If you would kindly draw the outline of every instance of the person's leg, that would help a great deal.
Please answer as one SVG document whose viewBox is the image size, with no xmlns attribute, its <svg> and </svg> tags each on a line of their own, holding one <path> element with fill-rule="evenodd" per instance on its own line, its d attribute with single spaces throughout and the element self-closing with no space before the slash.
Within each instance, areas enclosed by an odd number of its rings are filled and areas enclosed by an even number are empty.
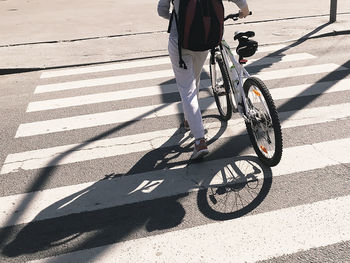
<svg viewBox="0 0 350 263">
<path fill-rule="evenodd" d="M 208 55 L 208 51 L 204 51 L 202 52 L 192 52 L 194 53 L 193 58 L 194 56 L 193 64 L 194 62 L 194 71 L 196 79 L 197 93 L 199 93 L 200 82 L 200 78 L 203 67 L 204 64 Z"/>
<path fill-rule="evenodd" d="M 204 129 L 202 119 L 201 111 L 198 102 L 198 97 L 196 81 L 196 77 L 194 67 L 194 59 L 191 53 L 184 49 L 182 57 L 187 66 L 187 70 L 179 67 L 179 59 L 178 52 L 177 41 L 171 38 L 170 37 L 168 49 L 174 72 L 178 88 L 181 98 L 185 117 L 189 124 L 192 133 L 195 139 L 204 138 Z"/>
<path fill-rule="evenodd" d="M 199 99 L 200 78 L 203 67 L 204 64 L 208 55 L 208 51 L 203 51 L 205 52 L 193 52 L 193 63 L 194 71 L 196 82 L 196 88 L 197 98 Z M 191 158 L 194 159 L 200 158 L 204 156 L 209 153 L 207 146 L 207 144 L 205 138 L 202 138 L 195 140 L 195 146 L 194 151 Z M 203 126 L 203 122 L 202 120 L 202 124 Z"/>
</svg>

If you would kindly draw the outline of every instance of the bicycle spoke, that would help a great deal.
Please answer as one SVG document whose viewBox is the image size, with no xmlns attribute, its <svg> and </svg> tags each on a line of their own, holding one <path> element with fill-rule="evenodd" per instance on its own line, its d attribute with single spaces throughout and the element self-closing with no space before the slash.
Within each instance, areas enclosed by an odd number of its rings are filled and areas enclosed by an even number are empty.
<svg viewBox="0 0 350 263">
<path fill-rule="evenodd" d="M 249 123 L 247 123 L 247 129 L 254 148 L 260 159 L 266 164 L 270 166 L 276 165 L 280 160 L 282 153 L 282 137 L 281 130 L 277 113 L 274 103 L 268 90 L 261 80 L 254 78 L 248 78 L 244 85 L 244 89 L 247 99 L 248 115 Z"/>
<path fill-rule="evenodd" d="M 251 86 L 248 92 L 248 96 L 251 105 L 257 117 L 256 124 L 252 124 L 254 125 L 253 129 L 255 133 L 256 140 L 261 151 L 266 157 L 271 158 L 274 154 L 274 142 L 271 138 L 271 134 L 273 138 L 273 128 L 269 125 L 271 119 L 266 102 L 259 88 L 255 86 Z"/>
<path fill-rule="evenodd" d="M 215 101 L 220 115 L 225 122 L 230 119 L 232 115 L 232 100 L 230 90 L 230 83 L 228 74 L 222 58 L 219 52 L 215 56 L 215 64 L 210 64 L 210 78 L 212 82 L 212 88 L 214 95 Z M 212 57 L 211 60 L 212 62 Z"/>
</svg>

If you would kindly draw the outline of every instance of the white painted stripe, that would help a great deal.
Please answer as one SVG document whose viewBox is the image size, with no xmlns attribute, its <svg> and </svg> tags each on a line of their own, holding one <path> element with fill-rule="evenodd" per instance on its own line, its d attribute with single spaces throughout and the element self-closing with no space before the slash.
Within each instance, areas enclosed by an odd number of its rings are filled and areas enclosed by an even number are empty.
<svg viewBox="0 0 350 263">
<path fill-rule="evenodd" d="M 272 258 L 334 244 L 350 240 L 350 195 L 337 198 L 289 208 L 239 218 L 232 220 L 197 226 L 195 227 L 132 240 L 95 248 L 74 252 L 67 254 L 35 261 L 33 262 L 88 262 L 92 259 L 97 262 L 202 262 L 204 258 L 206 262 L 255 262 L 261 260 L 267 260 Z"/>
<path fill-rule="evenodd" d="M 110 71 L 123 69 L 127 69 L 141 67 L 153 66 L 165 64 L 170 64 L 170 60 L 168 56 L 163 58 L 151 59 L 145 59 L 134 61 L 116 63 L 105 65 L 92 66 L 88 67 L 82 67 L 70 69 L 60 70 L 45 72 L 41 74 L 41 78 L 51 78 L 56 77 L 76 75 L 92 73 L 96 73 Z M 273 46 L 259 47 L 257 53 L 266 52 L 274 52 L 282 49 L 286 47 L 285 45 L 275 45 Z M 292 60 L 288 60 L 287 57 L 292 55 L 285 55 L 287 61 L 294 61 Z M 311 55 L 307 54 L 304 59 Z"/>
<path fill-rule="evenodd" d="M 41 78 L 49 78 L 65 76 L 84 74 L 92 73 L 96 73 L 110 71 L 123 69 L 127 69 L 141 67 L 153 66 L 165 64 L 170 64 L 170 57 L 163 57 L 165 58 L 139 60 L 135 61 L 119 63 L 110 64 L 106 65 L 93 66 L 80 68 L 66 69 L 68 70 L 51 71 L 42 73 Z"/>
<path fill-rule="evenodd" d="M 344 79 L 340 80 L 324 82 L 320 82 L 287 87 L 285 88 L 279 88 L 271 89 L 270 92 L 274 100 L 277 100 L 291 98 L 314 95 L 331 93 L 335 92 L 348 91 L 350 90 L 350 79 Z"/>
<path fill-rule="evenodd" d="M 66 118 L 58 119 L 22 124 L 19 126 L 15 138 L 51 133 L 98 126 L 117 123 L 150 118 L 154 118 L 158 116 L 167 116 L 175 114 L 182 113 L 182 108 L 179 102 L 174 103 L 155 105 L 129 109 L 94 114 L 84 115 Z M 201 109 L 212 109 L 216 107 L 213 99 L 209 97 L 210 98 L 205 98 L 200 101 Z M 281 98 L 280 94 L 284 94 L 284 89 L 273 91 L 273 93 L 279 94 L 279 98 Z M 304 90 L 308 86 L 304 86 L 298 89 L 294 89 L 297 91 Z M 343 82 L 338 82 L 347 84 L 348 79 Z M 293 95 L 293 90 L 288 92 Z M 313 88 L 312 91 L 313 93 L 316 88 Z M 322 86 L 328 84 L 320 84 Z M 339 84 L 341 88 L 343 84 Z M 333 89 L 337 90 L 337 86 Z"/>
<path fill-rule="evenodd" d="M 170 78 L 174 75 L 172 70 L 163 70 L 159 71 L 155 71 L 133 74 L 101 78 L 97 78 L 93 79 L 67 82 L 53 84 L 41 85 L 37 86 L 34 93 L 42 93 L 60 91 L 82 88 L 109 85 L 119 84 L 123 83 L 139 81 L 144 80 L 149 80 L 163 78 Z M 283 69 L 259 73 L 256 76 L 264 80 L 268 80 L 300 76 L 330 72 L 343 70 L 347 70 L 347 68 L 334 64 L 324 64 L 318 65 Z"/>
<path fill-rule="evenodd" d="M 315 74 L 325 73 L 344 70 L 348 70 L 348 69 L 342 66 L 340 66 L 336 64 L 324 64 L 320 65 L 317 65 L 301 67 L 290 68 L 264 72 L 260 72 L 259 74 L 255 75 L 263 80 L 269 80 L 285 78 Z"/>
<path fill-rule="evenodd" d="M 168 93 L 177 92 L 176 84 L 169 84 L 167 85 L 161 85 L 143 88 L 134 89 L 110 92 L 65 98 L 30 102 L 27 109 L 27 112 L 41 111 L 46 110 L 62 108 L 67 107 L 78 106 L 96 103 L 115 101 L 134 98 L 164 94 Z M 298 54 L 288 55 L 280 57 L 269 57 L 262 60 L 250 60 L 248 64 L 257 66 L 264 64 L 271 64 L 279 62 L 288 62 L 297 60 L 314 58 L 315 57 L 306 53 Z M 202 80 L 201 87 L 206 88 L 210 85 L 210 81 L 206 79 L 207 80 Z"/>
<path fill-rule="evenodd" d="M 143 80 L 147 80 L 172 77 L 174 75 L 173 70 L 163 70 L 159 71 L 154 71 L 134 74 L 130 74 L 117 76 L 108 77 L 83 80 L 67 82 L 60 83 L 56 84 L 52 84 L 42 85 L 37 86 L 34 92 L 35 94 L 40 93 L 68 90 L 73 89 L 91 87 L 98 86 L 111 85 L 123 83 L 132 82 Z"/>
<path fill-rule="evenodd" d="M 195 191 L 201 188 L 224 183 L 222 173 L 228 174 L 226 168 L 239 177 L 239 169 L 244 174 L 250 174 L 256 166 L 246 161 L 245 157 L 237 157 L 194 164 L 176 169 L 155 171 L 100 181 L 62 187 L 35 192 L 2 197 L 0 199 L 0 225 L 4 227 L 11 225 L 36 221 L 87 211 L 91 211 L 170 196 Z M 284 149 L 282 161 L 277 167 L 272 167 L 272 177 L 280 176 L 302 172 L 350 162 L 350 155 L 346 153 L 350 146 L 350 138 L 318 143 L 311 145 L 298 146 Z M 21 208 L 20 204 L 25 200 L 30 200 L 27 206 Z M 19 217 L 15 219 L 10 218 L 16 210 Z M 146 183 L 152 183 L 153 187 L 146 187 Z M 77 196 L 81 197 L 72 202 Z M 231 169 L 234 165 L 237 169 Z M 260 177 L 265 176 L 261 172 Z M 94 205 L 99 202 L 99 206 Z"/>
<path fill-rule="evenodd" d="M 18 129 L 15 138 L 22 137 L 59 132 L 98 126 L 125 122 L 159 117 L 162 116 L 167 116 L 182 113 L 182 107 L 180 102 L 173 103 L 154 105 L 115 111 L 106 112 L 94 114 L 83 115 L 72 117 L 36 122 L 24 124 L 21 124 Z M 200 106 L 202 110 L 216 108 L 216 105 L 212 97 L 208 97 L 200 100 Z"/>
<path fill-rule="evenodd" d="M 62 108 L 67 107 L 78 106 L 96 103 L 115 101 L 136 98 L 148 96 L 152 96 L 176 92 L 177 88 L 176 84 L 169 84 L 167 85 L 163 85 L 141 88 L 135 89 L 131 89 L 119 91 L 94 94 L 82 96 L 78 96 L 66 98 L 56 99 L 40 101 L 30 102 L 27 109 L 27 112 L 41 111 Z"/>
<path fill-rule="evenodd" d="M 177 84 L 169 84 L 165 85 L 161 85 L 149 87 L 133 89 L 111 92 L 102 93 L 80 96 L 48 100 L 30 102 L 27 109 L 27 112 L 31 112 L 48 110 L 68 107 L 85 105 L 90 104 L 123 100 L 137 98 L 143 98 L 149 96 L 153 96 L 165 94 L 178 92 Z M 209 87 L 210 83 L 208 79 L 200 81 L 200 89 L 204 89 Z"/>
<path fill-rule="evenodd" d="M 85 105 L 96 103 L 108 102 L 136 98 L 142 98 L 148 96 L 153 96 L 177 92 L 177 88 L 176 84 L 169 84 L 167 85 L 162 85 L 150 87 L 133 89 L 111 92 L 101 93 L 82 96 L 78 96 L 58 99 L 47 100 L 30 102 L 27 109 L 27 112 L 43 111 L 61 108 Z M 350 90 L 350 79 L 345 79 L 337 81 L 321 82 L 273 89 L 270 92 L 275 100 L 304 96 L 315 95 L 325 93 L 329 93 Z M 210 85 L 210 80 L 202 80 L 200 89 L 207 89 Z"/>
<path fill-rule="evenodd" d="M 247 66 L 257 66 L 269 64 L 274 64 L 284 62 L 291 62 L 304 60 L 311 59 L 315 59 L 316 57 L 310 54 L 306 53 L 299 53 L 297 54 L 285 55 L 277 56 L 265 57 L 261 59 L 254 59 L 248 60 Z"/>
<path fill-rule="evenodd" d="M 84 161 L 115 156 L 143 151 L 146 151 L 162 147 L 178 145 L 180 141 L 182 145 L 187 145 L 190 139 L 188 133 L 185 135 L 181 133 L 176 129 L 170 129 L 151 132 L 108 139 L 100 140 L 81 147 L 77 144 L 68 145 L 49 148 L 13 154 L 8 155 L 3 166 L 0 174 L 4 174 L 18 171 L 19 169 L 28 170 L 35 169 L 48 166 L 53 159 L 58 158 L 60 159 L 54 165 L 59 165 Z M 214 122 L 206 126 L 209 131 L 208 137 L 213 137 L 222 124 L 218 122 Z M 231 121 L 232 127 L 236 124 L 244 124 L 240 119 Z M 226 136 L 232 136 L 233 129 L 229 128 Z M 66 158 L 60 158 L 58 157 L 67 152 L 69 153 Z M 242 128 L 240 131 L 243 132 Z"/>
<path fill-rule="evenodd" d="M 8 155 L 1 170 L 1 174 L 16 172 L 19 170 L 27 170 L 36 169 L 48 166 L 55 158 L 59 159 L 54 165 L 59 165 L 115 156 L 142 151 L 146 151 L 161 147 L 176 145 L 180 142 L 184 145 L 188 144 L 184 139 L 185 135 L 179 133 L 177 129 L 170 129 L 115 138 L 96 141 L 85 146 L 79 146 L 79 144 L 74 144 L 12 154 Z M 336 121 L 343 118 L 349 118 L 350 114 L 350 103 L 342 104 L 316 108 L 307 109 L 298 111 L 284 112 L 280 113 L 280 118 L 282 122 L 282 128 L 287 128 Z M 224 133 L 220 135 L 220 138 L 231 137 L 241 134 L 245 134 L 245 127 L 242 119 L 230 120 L 227 128 Z M 221 125 L 220 121 L 206 125 L 208 131 L 207 138 L 217 138 L 217 133 Z M 64 158 L 58 158 L 66 152 L 70 153 Z"/>
</svg>

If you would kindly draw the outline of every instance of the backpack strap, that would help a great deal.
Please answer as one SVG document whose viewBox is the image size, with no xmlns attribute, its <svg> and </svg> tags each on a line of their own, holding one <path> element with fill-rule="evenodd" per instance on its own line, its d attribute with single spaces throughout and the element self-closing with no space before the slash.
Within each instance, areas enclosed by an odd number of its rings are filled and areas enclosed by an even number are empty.
<svg viewBox="0 0 350 263">
<path fill-rule="evenodd" d="M 174 15 L 175 11 L 173 10 L 170 17 L 169 22 L 167 33 L 170 33 L 171 29 L 171 27 Z"/>
<path fill-rule="evenodd" d="M 169 22 L 168 31 L 166 32 L 170 33 L 171 29 L 171 27 L 174 17 L 178 33 L 178 45 L 179 63 L 179 67 L 182 68 L 187 69 L 187 66 L 184 61 L 182 57 L 182 50 L 180 38 L 181 40 L 182 36 L 180 34 L 178 24 L 178 17 L 175 11 L 174 0 L 172 0 L 173 6 L 173 10 L 171 14 Z"/>
<path fill-rule="evenodd" d="M 173 9 L 170 17 L 169 22 L 167 33 L 170 33 L 171 29 L 171 27 L 173 19 L 175 12 L 174 0 L 172 0 Z"/>
</svg>

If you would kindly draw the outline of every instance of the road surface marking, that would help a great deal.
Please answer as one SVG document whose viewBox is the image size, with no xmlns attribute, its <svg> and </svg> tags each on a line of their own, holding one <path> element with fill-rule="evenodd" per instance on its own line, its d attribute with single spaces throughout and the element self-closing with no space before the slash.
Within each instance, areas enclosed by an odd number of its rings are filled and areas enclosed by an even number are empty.
<svg viewBox="0 0 350 263">
<path fill-rule="evenodd" d="M 41 85 L 37 86 L 34 92 L 35 94 L 40 93 L 52 92 L 68 90 L 75 89 L 108 85 L 112 85 L 131 82 L 135 82 L 144 80 L 148 80 L 164 78 L 169 78 L 174 77 L 173 70 L 162 70 L 160 71 L 154 71 L 108 77 L 99 78 L 84 80 L 73 81 L 51 84 Z M 347 68 L 334 64 L 322 64 L 320 65 L 316 65 L 292 68 L 275 70 L 271 71 L 263 72 L 255 75 L 263 80 L 270 80 L 277 79 L 315 74 L 324 73 L 343 70 L 348 70 Z"/>
<path fill-rule="evenodd" d="M 8 155 L 1 170 L 1 174 L 16 172 L 21 169 L 26 170 L 36 169 L 49 166 L 52 160 L 58 159 L 52 165 L 59 165 L 115 156 L 143 151 L 147 151 L 161 147 L 180 145 L 187 145 L 193 139 L 185 136 L 189 134 L 182 134 L 176 129 L 169 129 L 120 137 L 95 141 L 85 145 L 81 144 L 74 144 L 12 154 Z M 279 113 L 283 129 L 288 128 L 321 123 L 336 121 L 343 118 L 349 118 L 350 114 L 350 103 L 327 106 Z M 210 138 L 218 136 L 221 138 L 237 136 L 241 134 L 245 134 L 245 128 L 243 120 L 241 118 L 230 120 L 224 133 L 217 135 L 218 131 L 222 125 L 219 121 L 205 125 L 208 131 L 207 137 Z"/>
<path fill-rule="evenodd" d="M 337 198 L 273 211 L 239 218 L 232 220 L 203 225 L 132 240 L 95 248 L 88 249 L 54 257 L 32 261 L 37 263 L 52 262 L 89 262 L 93 260 L 97 262 L 150 262 L 154 261 L 161 262 L 200 262 L 204 260 L 208 262 L 216 261 L 221 262 L 255 262 L 311 249 L 334 244 L 350 240 L 350 195 Z"/>
<path fill-rule="evenodd" d="M 172 77 L 174 75 L 173 70 L 163 70 L 159 71 L 153 71 L 133 74 L 129 74 L 117 76 L 98 78 L 93 79 L 83 80 L 74 81 L 51 84 L 41 85 L 37 86 L 34 92 L 35 94 L 40 93 L 52 92 L 82 88 L 101 86 L 108 85 L 113 85 L 122 83 L 133 82 L 144 80 L 150 80 L 155 79 Z"/>
<path fill-rule="evenodd" d="M 292 62 L 305 60 L 310 59 L 315 59 L 316 57 L 310 54 L 306 53 L 296 53 L 298 54 L 283 55 L 277 56 L 265 57 L 261 59 L 252 59 L 248 60 L 247 66 L 257 66 L 269 64 L 274 64 L 282 62 Z"/>
<path fill-rule="evenodd" d="M 170 196 L 189 192 L 208 187 L 212 184 L 218 185 L 222 183 L 222 173 L 226 168 L 233 172 L 232 165 L 245 170 L 237 173 L 248 174 L 257 167 L 250 162 L 244 161 L 244 156 L 199 163 L 169 170 L 161 170 L 126 176 L 117 178 L 50 189 L 29 193 L 0 197 L 0 223 L 2 227 L 48 219 L 75 213 L 91 211 Z M 350 155 L 346 153 L 350 147 L 350 138 L 293 147 L 284 149 L 282 161 L 278 166 L 272 168 L 272 176 L 282 176 L 350 162 Z M 150 182 L 157 182 L 156 187 L 142 191 L 145 181 Z M 24 200 L 32 200 L 25 207 L 19 208 Z M 15 211 L 19 217 L 15 219 L 11 219 Z M 99 206 L 94 205 L 99 202 Z"/>
<path fill-rule="evenodd" d="M 30 102 L 27 109 L 27 112 L 32 112 L 50 110 L 69 107 L 79 106 L 97 103 L 116 101 L 128 99 L 143 98 L 147 96 L 153 96 L 177 92 L 177 88 L 176 84 L 169 84 L 167 85 L 161 85 L 143 88 L 131 89 L 119 91 L 101 93 L 63 98 Z M 270 91 L 275 100 L 304 96 L 315 95 L 350 90 L 350 78 L 341 80 L 308 84 L 272 89 Z M 210 80 L 201 80 L 201 90 L 210 87 Z"/>
<path fill-rule="evenodd" d="M 41 111 L 54 109 L 84 105 L 98 103 L 114 101 L 145 97 L 177 92 L 178 90 L 176 84 L 170 84 L 166 85 L 161 85 L 149 87 L 123 90 L 119 91 L 109 92 L 87 95 L 81 96 L 77 96 L 66 98 L 30 102 L 27 109 L 27 112 Z M 209 85 L 209 79 L 204 81 Z"/>
<path fill-rule="evenodd" d="M 164 58 L 150 59 L 143 59 L 132 61 L 102 65 L 86 67 L 83 67 L 68 69 L 44 72 L 41 74 L 41 78 L 49 78 L 66 76 L 86 74 L 93 73 L 97 73 L 116 70 L 133 68 L 142 67 L 155 66 L 165 64 L 170 64 L 170 57 L 162 57 Z M 275 52 L 282 49 L 287 46 L 281 45 L 276 45 L 274 46 L 259 47 L 257 53 L 266 52 Z M 290 61 L 295 61 L 293 60 L 289 60 L 289 56 L 290 58 L 295 57 L 293 58 L 299 57 L 303 59 L 313 58 L 313 56 L 305 53 L 301 53 L 305 55 L 298 54 L 294 55 L 286 55 L 282 57 L 283 60 Z M 269 64 L 268 62 L 264 64 Z"/>
<path fill-rule="evenodd" d="M 15 138 L 57 132 L 61 132 L 65 131 L 98 126 L 139 120 L 144 119 L 154 118 L 162 116 L 167 116 L 182 113 L 183 111 L 180 101 L 175 103 L 171 103 L 147 106 L 142 107 L 106 112 L 76 116 L 72 117 L 57 119 L 21 124 L 18 129 Z M 216 108 L 216 105 L 212 97 L 208 97 L 200 100 L 200 106 L 202 110 Z"/>
<path fill-rule="evenodd" d="M 170 64 L 170 57 L 162 57 L 164 58 L 150 59 L 143 59 L 132 61 L 102 65 L 86 67 L 82 67 L 69 69 L 53 71 L 43 72 L 40 78 L 49 78 L 67 76 L 85 74 L 93 73 L 97 73 L 116 70 L 127 69 L 141 67 L 155 66 L 165 64 Z"/>
</svg>

